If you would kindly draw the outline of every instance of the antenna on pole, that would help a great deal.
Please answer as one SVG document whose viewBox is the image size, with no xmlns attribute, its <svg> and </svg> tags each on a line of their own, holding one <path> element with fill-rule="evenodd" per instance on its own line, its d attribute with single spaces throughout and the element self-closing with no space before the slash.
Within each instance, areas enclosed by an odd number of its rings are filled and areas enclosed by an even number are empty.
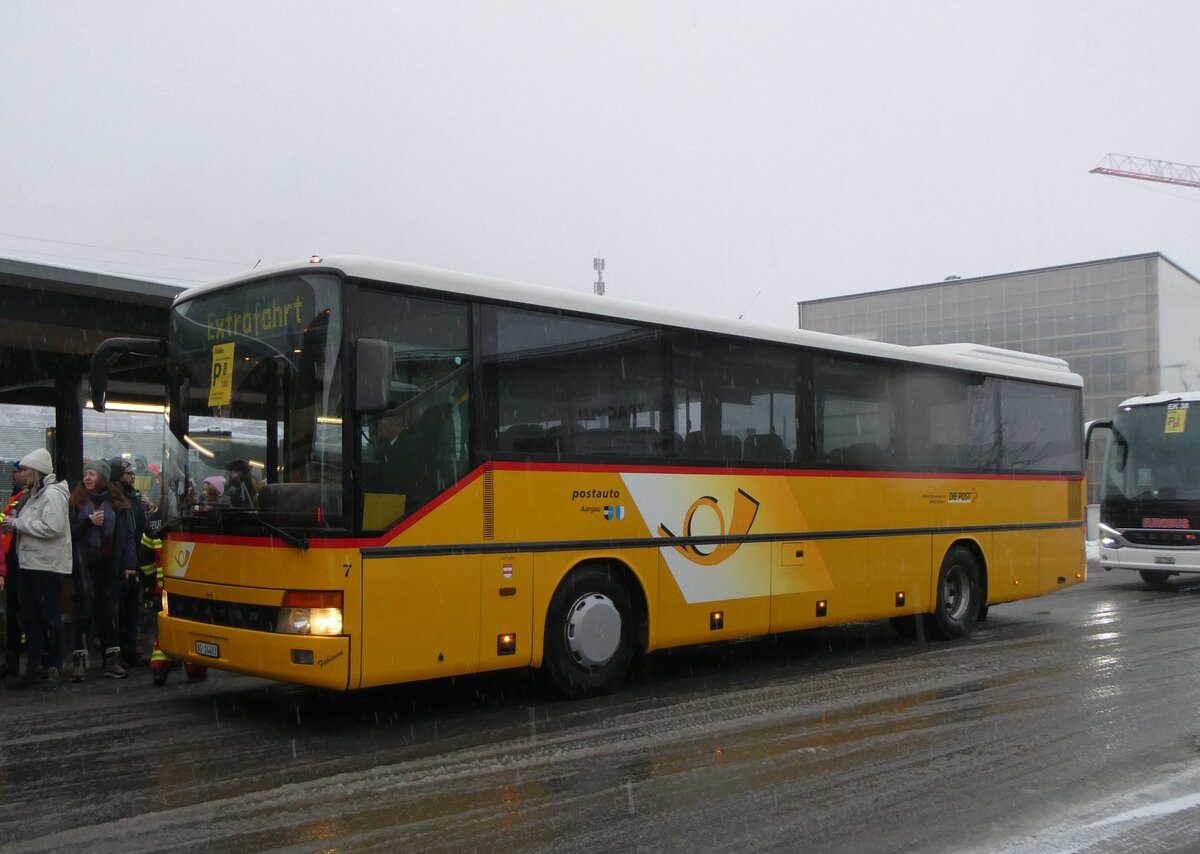
<svg viewBox="0 0 1200 854">
<path fill-rule="evenodd" d="M 744 317 L 745 314 L 761 294 L 763 292 L 759 290 L 746 306 L 743 310 L 741 314 L 739 314 L 737 319 L 740 320 Z"/>
<path fill-rule="evenodd" d="M 594 293 L 599 296 L 605 295 L 605 285 L 603 279 L 603 273 L 605 266 L 605 260 L 601 257 L 594 257 L 593 261 L 593 265 L 597 275 L 597 280 L 594 284 Z"/>
</svg>

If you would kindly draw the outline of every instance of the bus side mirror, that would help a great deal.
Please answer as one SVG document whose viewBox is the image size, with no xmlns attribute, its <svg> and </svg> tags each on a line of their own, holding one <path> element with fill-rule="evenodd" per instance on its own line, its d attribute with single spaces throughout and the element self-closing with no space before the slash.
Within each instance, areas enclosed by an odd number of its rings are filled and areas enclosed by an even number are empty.
<svg viewBox="0 0 1200 854">
<path fill-rule="evenodd" d="M 392 368 L 392 351 L 390 342 L 379 339 L 359 339 L 356 344 L 355 365 L 356 374 L 355 387 L 354 410 L 360 413 L 369 413 L 385 411 L 389 403 L 388 397 Z"/>
<path fill-rule="evenodd" d="M 111 338 L 102 342 L 94 352 L 90 366 L 89 375 L 91 396 L 94 410 L 101 413 L 105 412 L 109 371 L 120 358 L 128 353 L 163 358 L 167 353 L 167 345 L 165 339 L 139 338 Z"/>
<path fill-rule="evenodd" d="M 1112 429 L 1112 420 L 1094 420 L 1086 423 L 1085 428 L 1085 459 L 1090 457 L 1090 448 L 1093 431 L 1099 429 Z"/>
<path fill-rule="evenodd" d="M 1120 455 L 1114 467 L 1117 472 L 1124 472 L 1127 461 L 1129 448 L 1128 443 L 1119 430 L 1114 427 L 1110 419 L 1087 422 L 1085 429 L 1085 458 L 1090 457 L 1090 445 L 1092 432 L 1097 429 L 1108 429 L 1112 431 L 1115 440 L 1120 451 Z"/>
</svg>

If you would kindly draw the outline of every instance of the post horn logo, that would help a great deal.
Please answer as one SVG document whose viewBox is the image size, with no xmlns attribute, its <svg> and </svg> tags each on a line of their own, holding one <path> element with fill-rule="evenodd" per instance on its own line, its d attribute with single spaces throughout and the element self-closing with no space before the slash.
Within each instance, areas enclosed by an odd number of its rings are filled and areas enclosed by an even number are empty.
<svg viewBox="0 0 1200 854">
<path fill-rule="evenodd" d="M 685 515 L 683 526 L 683 537 L 692 537 L 692 524 L 696 511 L 703 507 L 715 512 L 719 525 L 718 537 L 741 536 L 750 532 L 759 508 L 759 502 L 739 488 L 734 498 L 734 505 L 731 523 L 727 531 L 724 516 L 716 498 L 709 496 L 702 496 L 693 503 Z M 674 545 L 675 550 L 690 561 L 702 566 L 714 566 L 726 560 L 736 552 L 742 543 L 736 542 L 723 542 L 711 545 L 705 544 Z M 676 536 L 661 522 L 658 529 L 660 536 L 671 538 Z M 710 550 L 705 551 L 701 545 Z"/>
</svg>

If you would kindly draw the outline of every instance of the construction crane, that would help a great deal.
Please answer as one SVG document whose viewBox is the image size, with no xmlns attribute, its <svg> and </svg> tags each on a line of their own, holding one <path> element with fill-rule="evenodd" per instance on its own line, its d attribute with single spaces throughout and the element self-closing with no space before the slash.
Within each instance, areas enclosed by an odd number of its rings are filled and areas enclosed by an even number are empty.
<svg viewBox="0 0 1200 854">
<path fill-rule="evenodd" d="M 1191 187 L 1200 188 L 1200 167 L 1109 153 L 1090 173 L 1108 175 Z"/>
</svg>

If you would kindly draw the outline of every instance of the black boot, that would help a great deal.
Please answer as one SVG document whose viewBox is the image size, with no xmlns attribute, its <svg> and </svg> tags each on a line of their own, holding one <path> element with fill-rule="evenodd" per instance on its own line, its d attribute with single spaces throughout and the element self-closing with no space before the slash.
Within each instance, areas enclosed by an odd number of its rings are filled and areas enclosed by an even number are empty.
<svg viewBox="0 0 1200 854">
<path fill-rule="evenodd" d="M 105 653 L 104 660 L 104 675 L 109 678 L 120 679 L 128 678 L 128 673 L 119 661 L 119 650 L 110 650 Z"/>
</svg>

